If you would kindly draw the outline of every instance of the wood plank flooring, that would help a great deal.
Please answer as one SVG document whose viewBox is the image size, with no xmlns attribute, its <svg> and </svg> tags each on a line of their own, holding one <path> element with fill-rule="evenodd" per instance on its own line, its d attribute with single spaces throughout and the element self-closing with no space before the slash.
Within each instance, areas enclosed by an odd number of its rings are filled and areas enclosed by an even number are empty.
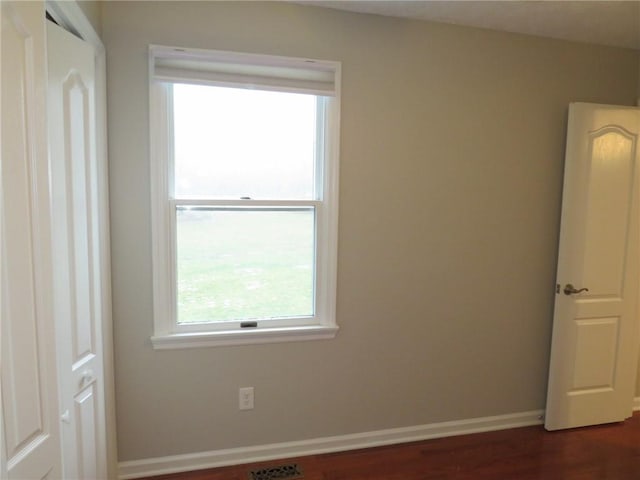
<svg viewBox="0 0 640 480">
<path fill-rule="evenodd" d="M 249 470 L 291 463 L 301 466 L 304 480 L 546 480 L 640 480 L 640 412 L 636 412 L 633 417 L 622 423 L 547 433 L 542 426 L 538 426 L 436 439 L 399 445 L 273 461 L 192 472 L 151 477 L 146 480 L 250 480 Z"/>
</svg>

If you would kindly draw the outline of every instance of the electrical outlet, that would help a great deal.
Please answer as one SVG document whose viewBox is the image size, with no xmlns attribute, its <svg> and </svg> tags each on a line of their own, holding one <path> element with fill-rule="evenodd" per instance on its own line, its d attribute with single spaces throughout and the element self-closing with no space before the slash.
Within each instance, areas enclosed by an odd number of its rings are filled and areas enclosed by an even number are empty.
<svg viewBox="0 0 640 480">
<path fill-rule="evenodd" d="M 254 408 L 254 387 L 243 387 L 239 389 L 239 410 L 250 410 Z"/>
</svg>

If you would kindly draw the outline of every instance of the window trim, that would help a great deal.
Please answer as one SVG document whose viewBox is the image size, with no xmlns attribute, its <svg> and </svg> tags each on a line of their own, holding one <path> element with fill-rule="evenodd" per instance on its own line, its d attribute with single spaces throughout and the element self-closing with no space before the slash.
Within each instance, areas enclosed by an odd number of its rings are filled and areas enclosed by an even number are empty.
<svg viewBox="0 0 640 480">
<path fill-rule="evenodd" d="M 154 349 L 169 349 L 326 339 L 335 337 L 338 330 L 335 316 L 336 310 L 339 146 L 340 116 L 340 63 L 294 58 L 187 49 L 150 45 L 149 74 L 150 112 L 150 173 L 151 183 L 152 245 L 154 332 L 151 341 Z M 325 125 L 317 127 L 323 135 L 318 141 L 324 161 L 317 162 L 316 168 L 322 168 L 321 190 L 316 200 L 301 202 L 307 205 L 313 203 L 316 210 L 316 236 L 315 311 L 313 322 L 304 321 L 284 326 L 280 322 L 268 320 L 250 329 L 222 328 L 218 322 L 215 328 L 206 329 L 206 325 L 177 325 L 176 285 L 175 216 L 176 201 L 173 197 L 172 147 L 171 89 L 165 79 L 154 77 L 155 59 L 157 55 L 168 56 L 167 51 L 173 59 L 185 54 L 185 58 L 218 59 L 250 65 L 253 60 L 257 66 L 272 65 L 303 70 L 310 65 L 324 72 L 331 71 L 334 76 L 334 95 L 324 98 L 324 114 L 317 117 Z M 259 200 L 246 200 L 242 203 L 248 207 L 264 204 Z M 266 87 L 278 91 L 297 91 L 286 86 L 281 89 Z M 194 201 L 180 199 L 179 203 L 198 203 Z M 216 205 L 226 203 L 222 200 L 215 200 Z M 193 83 L 210 84 L 196 79 Z M 282 201 L 293 204 L 297 201 Z"/>
</svg>

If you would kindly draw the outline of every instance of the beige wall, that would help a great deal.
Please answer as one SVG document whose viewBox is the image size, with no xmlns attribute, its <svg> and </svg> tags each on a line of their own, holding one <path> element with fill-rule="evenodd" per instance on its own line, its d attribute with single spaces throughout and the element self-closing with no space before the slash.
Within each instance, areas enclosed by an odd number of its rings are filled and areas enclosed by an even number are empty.
<svg viewBox="0 0 640 480">
<path fill-rule="evenodd" d="M 421 22 L 340 12 L 293 4 L 200 2 L 104 2 L 102 16 L 108 63 L 113 286 L 119 449 L 120 461 L 320 437 L 542 409 L 545 403 L 559 221 L 567 104 L 572 101 L 635 104 L 639 58 L 631 51 Z M 147 48 L 149 43 L 320 58 L 343 61 L 343 75 L 339 258 L 337 315 L 341 330 L 334 341 L 167 351 L 152 350 L 152 282 L 149 190 Z M 237 391 L 239 386 L 255 386 L 256 409 L 238 412 Z"/>
<path fill-rule="evenodd" d="M 77 0 L 78 4 L 96 31 L 97 35 L 101 35 L 101 10 L 100 1 L 87 0 Z"/>
</svg>

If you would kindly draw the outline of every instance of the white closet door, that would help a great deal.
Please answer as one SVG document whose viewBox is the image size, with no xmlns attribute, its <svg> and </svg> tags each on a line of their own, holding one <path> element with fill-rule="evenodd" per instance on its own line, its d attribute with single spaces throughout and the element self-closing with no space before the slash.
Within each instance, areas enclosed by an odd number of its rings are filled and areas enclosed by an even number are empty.
<svg viewBox="0 0 640 480">
<path fill-rule="evenodd" d="M 47 25 L 49 142 L 52 182 L 53 239 L 55 252 L 54 265 L 54 290 L 60 394 L 61 426 L 64 478 L 68 480 L 106 479 L 105 397 L 103 363 L 102 321 L 98 194 L 96 150 L 95 83 L 95 53 L 92 46 L 49 21 Z"/>
<path fill-rule="evenodd" d="M 52 292 L 53 288 L 48 160 L 47 155 L 46 109 L 45 18 L 44 2 L 17 2 L 1 1 L 1 152 L 0 239 L 1 291 L 1 335 L 3 452 L 0 477 L 12 480 L 61 478 L 56 361 Z"/>
</svg>

